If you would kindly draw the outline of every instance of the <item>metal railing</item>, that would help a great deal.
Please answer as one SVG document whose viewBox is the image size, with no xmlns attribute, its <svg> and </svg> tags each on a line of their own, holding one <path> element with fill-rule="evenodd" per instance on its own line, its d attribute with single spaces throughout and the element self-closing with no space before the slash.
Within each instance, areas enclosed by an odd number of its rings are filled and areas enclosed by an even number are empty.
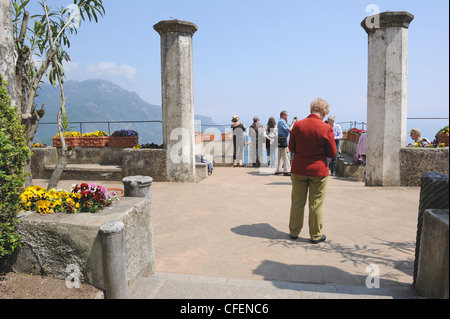
<svg viewBox="0 0 450 319">
<path fill-rule="evenodd" d="M 82 121 L 72 122 L 69 124 L 75 124 L 79 125 L 79 132 L 83 135 L 83 124 L 107 124 L 108 130 L 107 134 L 111 135 L 111 124 L 134 123 L 164 123 L 160 120 L 153 120 L 151 121 Z M 343 122 L 337 122 L 337 124 L 342 125 L 349 124 L 349 129 L 354 128 L 360 128 L 364 130 L 367 129 L 367 123 L 363 122 L 351 121 L 347 121 Z M 449 120 L 449 117 L 410 117 L 406 120 Z M 203 127 L 210 128 L 223 128 L 230 127 L 230 124 L 200 124 L 203 129 Z M 42 122 L 39 124 L 46 125 L 57 125 L 57 122 Z"/>
<path fill-rule="evenodd" d="M 70 124 L 78 124 L 79 126 L 79 131 L 82 135 L 83 133 L 83 124 L 107 124 L 108 130 L 108 135 L 112 134 L 111 133 L 111 124 L 133 123 L 160 123 L 162 124 L 163 122 L 159 120 L 154 120 L 152 121 L 87 121 L 79 122 L 71 121 Z M 41 122 L 38 124 L 47 125 L 56 125 L 59 123 L 55 122 Z"/>
<path fill-rule="evenodd" d="M 447 116 L 446 118 L 442 117 L 429 117 L 425 118 L 421 117 L 423 118 L 407 118 L 407 120 L 449 120 L 449 119 Z"/>
</svg>

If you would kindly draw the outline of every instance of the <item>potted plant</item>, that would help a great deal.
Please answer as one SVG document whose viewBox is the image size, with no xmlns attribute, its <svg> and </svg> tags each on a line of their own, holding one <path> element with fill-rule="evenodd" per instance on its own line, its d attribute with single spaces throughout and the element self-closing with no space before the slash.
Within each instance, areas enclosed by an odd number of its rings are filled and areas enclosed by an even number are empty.
<svg viewBox="0 0 450 319">
<path fill-rule="evenodd" d="M 106 132 L 102 131 L 96 131 L 94 132 L 84 133 L 80 138 L 80 146 L 85 147 L 104 147 L 107 145 L 108 141 L 108 135 Z"/>
<path fill-rule="evenodd" d="M 77 132 L 64 132 L 63 135 L 65 139 L 65 141 L 68 146 L 75 147 L 80 146 L 80 141 L 81 133 Z M 59 135 L 58 133 L 56 136 L 52 138 L 54 148 L 55 147 L 62 147 L 61 142 Z"/>
<path fill-rule="evenodd" d="M 446 145 L 444 146 L 449 146 L 449 126 L 445 126 L 445 127 L 438 131 L 438 132 L 435 137 L 435 143 L 439 145 L 442 144 Z"/>
<path fill-rule="evenodd" d="M 137 146 L 139 141 L 138 132 L 132 130 L 120 129 L 122 130 L 117 130 L 112 133 L 109 138 L 108 145 L 108 147 L 113 148 L 129 148 Z"/>
</svg>

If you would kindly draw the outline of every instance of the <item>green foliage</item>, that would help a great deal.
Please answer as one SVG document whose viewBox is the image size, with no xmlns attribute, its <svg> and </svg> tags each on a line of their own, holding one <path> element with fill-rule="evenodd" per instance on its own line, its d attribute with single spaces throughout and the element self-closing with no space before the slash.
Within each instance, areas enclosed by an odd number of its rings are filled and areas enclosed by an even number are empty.
<svg viewBox="0 0 450 319">
<path fill-rule="evenodd" d="M 23 112 L 27 108 L 27 112 L 33 113 L 35 94 L 45 74 L 51 84 L 56 87 L 59 77 L 63 83 L 64 76 L 63 61 L 71 61 L 67 51 L 70 47 L 69 35 L 77 34 L 81 22 L 86 20 L 98 22 L 98 15 L 103 16 L 105 11 L 102 0 L 74 0 L 72 4 L 67 0 L 58 8 L 47 7 L 45 0 L 36 1 L 41 8 L 36 10 L 38 14 L 29 14 L 27 6 L 31 0 L 12 0 L 12 19 L 16 51 L 19 63 L 20 81 L 20 89 L 23 101 L 21 107 Z M 34 63 L 38 58 L 41 63 Z M 62 105 L 63 115 L 66 111 Z"/>
<path fill-rule="evenodd" d="M 16 248 L 20 246 L 20 237 L 16 231 L 17 219 L 17 214 L 19 210 L 19 197 L 23 189 L 25 181 L 25 174 L 24 170 L 27 160 L 31 155 L 26 145 L 24 135 L 24 128 L 21 124 L 16 108 L 10 106 L 10 102 L 8 92 L 2 76 L 0 74 L 0 186 L 0 258 L 11 254 Z"/>
</svg>

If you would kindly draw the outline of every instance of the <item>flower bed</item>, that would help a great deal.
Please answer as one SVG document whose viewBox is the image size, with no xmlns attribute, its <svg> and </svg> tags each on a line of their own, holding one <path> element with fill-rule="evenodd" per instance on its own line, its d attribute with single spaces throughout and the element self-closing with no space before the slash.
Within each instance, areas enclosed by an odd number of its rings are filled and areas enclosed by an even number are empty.
<svg viewBox="0 0 450 319">
<path fill-rule="evenodd" d="M 132 148 L 135 149 L 163 149 L 163 144 L 159 145 L 152 142 L 152 143 L 143 144 L 139 144 Z"/>
<path fill-rule="evenodd" d="M 111 205 L 114 201 L 118 200 L 118 195 L 114 192 L 110 192 L 103 186 L 98 185 L 94 183 L 91 184 L 83 183 L 79 186 L 75 184 L 70 191 L 52 189 L 48 191 L 44 188 L 39 186 L 33 186 L 26 188 L 20 196 L 20 208 L 26 211 L 36 211 L 41 214 L 54 213 L 61 213 L 65 212 L 70 213 L 87 212 L 92 213 L 96 213 L 104 207 Z"/>
<path fill-rule="evenodd" d="M 408 144 L 408 147 L 428 148 L 435 148 L 444 147 L 446 146 L 445 143 L 434 143 L 436 142 L 426 143 L 427 142 L 421 143 L 416 142 Z"/>
<path fill-rule="evenodd" d="M 46 148 L 47 146 L 47 144 L 35 143 L 34 143 L 32 147 L 33 148 Z"/>
</svg>

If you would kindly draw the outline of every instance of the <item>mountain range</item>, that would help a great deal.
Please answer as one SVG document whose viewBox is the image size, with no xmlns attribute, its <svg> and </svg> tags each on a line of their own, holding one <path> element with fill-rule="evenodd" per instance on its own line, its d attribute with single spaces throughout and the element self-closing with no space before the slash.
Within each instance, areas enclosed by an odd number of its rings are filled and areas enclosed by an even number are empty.
<svg viewBox="0 0 450 319">
<path fill-rule="evenodd" d="M 111 134 L 114 130 L 123 129 L 135 129 L 139 134 L 141 144 L 150 143 L 162 144 L 162 123 L 110 123 L 109 129 L 107 123 L 84 123 L 80 126 L 79 122 L 135 121 L 162 121 L 162 111 L 161 106 L 153 105 L 142 100 L 136 92 L 129 91 L 110 81 L 99 79 L 91 79 L 83 81 L 68 81 L 64 83 L 64 91 L 66 99 L 66 106 L 67 114 L 71 123 L 72 131 L 90 132 L 100 130 Z M 41 87 L 35 100 L 38 109 L 43 105 L 45 112 L 33 141 L 51 145 L 51 138 L 57 134 L 57 125 L 45 123 L 56 123 L 57 114 L 60 108 L 60 89 L 44 83 Z M 215 125 L 210 117 L 195 115 L 195 120 L 201 120 L 203 124 Z"/>
</svg>

